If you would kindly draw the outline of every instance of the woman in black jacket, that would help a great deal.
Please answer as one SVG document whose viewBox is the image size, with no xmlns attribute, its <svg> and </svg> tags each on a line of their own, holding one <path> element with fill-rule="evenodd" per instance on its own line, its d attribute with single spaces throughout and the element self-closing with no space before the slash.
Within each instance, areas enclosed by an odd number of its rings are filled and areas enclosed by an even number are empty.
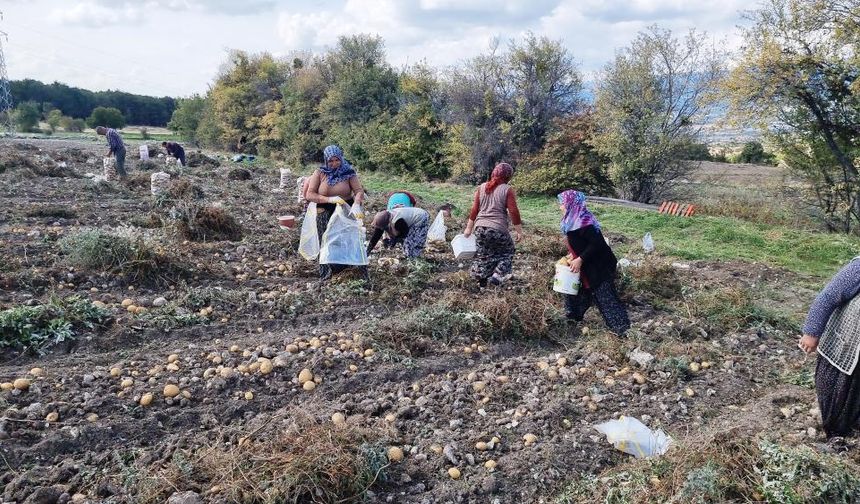
<svg viewBox="0 0 860 504">
<path fill-rule="evenodd" d="M 608 327 L 617 335 L 624 335 L 631 325 L 625 305 L 619 298 L 614 283 L 616 272 L 617 259 L 602 235 L 599 223 L 585 205 L 585 195 L 579 191 L 567 190 L 557 196 L 563 216 L 561 222 L 561 232 L 565 235 L 569 251 L 568 262 L 571 271 L 580 274 L 581 286 L 578 295 L 565 295 L 565 304 L 568 320 L 577 322 L 582 321 L 585 314 L 592 304 L 596 304 Z"/>
</svg>

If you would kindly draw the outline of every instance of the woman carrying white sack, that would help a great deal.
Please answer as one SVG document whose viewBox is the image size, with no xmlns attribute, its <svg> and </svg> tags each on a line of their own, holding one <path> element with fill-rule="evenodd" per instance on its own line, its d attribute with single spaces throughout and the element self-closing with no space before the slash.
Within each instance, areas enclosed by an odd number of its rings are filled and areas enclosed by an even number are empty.
<svg viewBox="0 0 860 504">
<path fill-rule="evenodd" d="M 338 205 L 362 205 L 366 194 L 352 165 L 345 160 L 342 149 L 336 145 L 329 145 L 324 150 L 324 164 L 309 177 L 305 194 L 307 201 L 317 203 L 317 229 L 320 242 L 322 242 L 324 234 Z M 328 280 L 334 274 L 346 269 L 349 265 L 333 264 L 320 264 L 320 280 Z M 364 277 L 367 278 L 367 266 L 360 266 Z M 363 219 L 363 215 L 353 215 L 359 220 Z"/>
<path fill-rule="evenodd" d="M 412 258 L 419 257 L 423 252 L 426 245 L 428 232 L 430 225 L 430 216 L 428 212 L 422 209 L 413 207 L 398 207 L 379 212 L 375 216 L 372 223 L 374 230 L 367 247 L 368 256 L 385 233 L 386 237 L 383 242 L 387 248 L 392 248 L 399 243 L 403 243 L 403 248 L 406 258 Z"/>
</svg>

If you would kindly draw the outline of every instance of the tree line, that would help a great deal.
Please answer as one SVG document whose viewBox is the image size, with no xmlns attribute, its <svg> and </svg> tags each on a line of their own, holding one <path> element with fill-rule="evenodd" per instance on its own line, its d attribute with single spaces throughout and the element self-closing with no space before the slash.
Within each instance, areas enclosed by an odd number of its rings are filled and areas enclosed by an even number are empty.
<svg viewBox="0 0 860 504">
<path fill-rule="evenodd" d="M 91 91 L 56 82 L 47 84 L 31 79 L 10 81 L 10 89 L 14 103 L 35 106 L 42 120 L 46 120 L 51 111 L 57 109 L 64 115 L 72 119 L 85 119 L 91 116 L 96 108 L 109 109 L 116 109 L 122 116 L 124 123 L 137 125 L 158 126 L 165 126 L 172 116 L 176 105 L 176 99 L 169 97 L 156 97 L 139 95 L 118 91 Z"/>
</svg>

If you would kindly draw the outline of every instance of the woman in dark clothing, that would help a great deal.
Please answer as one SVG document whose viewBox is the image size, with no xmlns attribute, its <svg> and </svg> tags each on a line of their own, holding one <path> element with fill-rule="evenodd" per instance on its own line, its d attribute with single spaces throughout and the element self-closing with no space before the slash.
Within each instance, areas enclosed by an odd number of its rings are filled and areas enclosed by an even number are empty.
<svg viewBox="0 0 860 504">
<path fill-rule="evenodd" d="M 411 207 L 397 207 L 390 210 L 382 211 L 376 214 L 372 223 L 374 230 L 367 247 L 368 256 L 385 233 L 388 237 L 384 242 L 389 249 L 402 241 L 406 258 L 414 258 L 420 256 L 425 248 L 429 226 L 429 213 L 423 209 Z"/>
<path fill-rule="evenodd" d="M 855 430 L 860 429 L 860 374 L 857 364 L 860 352 L 860 286 L 860 256 L 841 269 L 818 295 L 810 308 L 798 346 L 808 354 L 817 351 L 820 355 L 816 365 L 815 382 L 824 431 L 828 437 L 849 435 Z"/>
<path fill-rule="evenodd" d="M 608 327 L 617 335 L 624 335 L 630 326 L 627 310 L 617 293 L 614 283 L 616 272 L 617 259 L 602 235 L 600 225 L 585 205 L 585 195 L 579 191 L 569 190 L 558 195 L 558 199 L 563 215 L 561 223 L 561 232 L 566 236 L 569 252 L 568 263 L 572 272 L 579 273 L 582 286 L 577 295 L 565 295 L 565 303 L 568 321 L 582 321 L 586 312 L 592 304 L 596 304 Z"/>
</svg>

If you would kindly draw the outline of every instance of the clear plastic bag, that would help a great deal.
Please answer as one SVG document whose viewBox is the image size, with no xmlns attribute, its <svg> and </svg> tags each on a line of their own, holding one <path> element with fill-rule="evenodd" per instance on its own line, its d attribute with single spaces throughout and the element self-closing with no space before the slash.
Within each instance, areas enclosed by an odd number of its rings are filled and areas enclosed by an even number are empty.
<svg viewBox="0 0 860 504">
<path fill-rule="evenodd" d="M 354 216 L 357 220 L 363 220 L 365 214 L 362 205 L 357 202 L 354 202 L 350 209 L 350 215 Z"/>
<path fill-rule="evenodd" d="M 316 223 L 317 213 L 317 204 L 314 202 L 309 202 L 302 225 L 299 246 L 299 252 L 307 261 L 312 261 L 318 257 L 320 253 L 320 246 L 318 232 Z"/>
<path fill-rule="evenodd" d="M 650 232 L 647 232 L 643 238 L 643 248 L 646 253 L 654 252 L 655 246 L 654 241 L 652 237 Z"/>
<path fill-rule="evenodd" d="M 320 264 L 333 264 L 357 266 L 367 265 L 368 261 L 365 246 L 365 232 L 361 222 L 350 216 L 346 205 L 338 205 L 330 220 L 326 231 L 323 236 L 320 251 Z"/>
<path fill-rule="evenodd" d="M 645 458 L 665 454 L 672 440 L 661 430 L 652 431 L 636 418 L 622 416 L 617 420 L 612 420 L 596 425 L 595 429 L 606 435 L 608 441 L 613 444 L 616 449 L 632 455 L 637 458 Z"/>
<path fill-rule="evenodd" d="M 446 236 L 447 228 L 445 224 L 444 211 L 440 210 L 434 220 L 428 232 L 427 239 L 429 241 L 438 242 L 442 242 L 446 241 Z"/>
</svg>

